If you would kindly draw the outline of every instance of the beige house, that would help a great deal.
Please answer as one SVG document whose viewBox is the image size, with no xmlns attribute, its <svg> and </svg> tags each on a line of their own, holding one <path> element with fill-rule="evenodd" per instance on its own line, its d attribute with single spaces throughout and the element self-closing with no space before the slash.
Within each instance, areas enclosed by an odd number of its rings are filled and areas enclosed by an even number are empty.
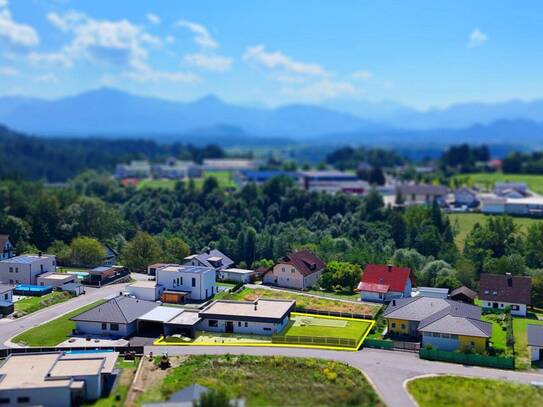
<svg viewBox="0 0 543 407">
<path fill-rule="evenodd" d="M 310 288 L 316 284 L 326 265 L 319 257 L 308 251 L 304 250 L 293 252 L 282 258 L 271 268 L 263 275 L 263 283 L 281 287 L 298 289 L 302 290 Z"/>
</svg>

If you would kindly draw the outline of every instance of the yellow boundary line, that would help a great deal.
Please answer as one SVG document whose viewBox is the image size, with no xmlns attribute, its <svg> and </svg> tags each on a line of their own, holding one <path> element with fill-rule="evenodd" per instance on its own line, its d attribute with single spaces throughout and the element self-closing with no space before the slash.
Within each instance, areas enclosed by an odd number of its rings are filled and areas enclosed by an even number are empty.
<svg viewBox="0 0 543 407">
<path fill-rule="evenodd" d="M 343 317 L 335 317 L 323 315 L 318 315 L 302 313 L 297 313 L 293 312 L 292 316 L 306 316 L 318 318 L 335 319 L 359 322 L 367 322 L 369 325 L 364 334 L 355 348 L 338 346 L 312 345 L 304 345 L 284 343 L 282 344 L 249 342 L 243 343 L 224 343 L 210 342 L 188 343 L 171 343 L 165 342 L 165 338 L 162 336 L 152 344 L 156 346 L 224 346 L 241 347 L 245 346 L 254 347 L 281 347 L 304 348 L 351 351 L 358 351 L 371 330 L 375 324 L 375 320 L 365 320 Z"/>
</svg>

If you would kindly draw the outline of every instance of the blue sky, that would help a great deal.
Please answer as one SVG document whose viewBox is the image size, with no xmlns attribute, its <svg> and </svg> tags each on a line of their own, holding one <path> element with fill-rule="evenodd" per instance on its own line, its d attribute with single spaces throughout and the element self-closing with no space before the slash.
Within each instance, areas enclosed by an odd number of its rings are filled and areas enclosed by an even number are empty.
<svg viewBox="0 0 543 407">
<path fill-rule="evenodd" d="M 191 100 L 212 93 L 230 102 L 273 105 L 299 102 L 324 103 L 342 100 L 394 101 L 420 108 L 472 101 L 496 102 L 512 99 L 534 99 L 543 96 L 543 33 L 541 29 L 542 1 L 482 1 L 301 1 L 113 0 L 0 0 L 0 93 L 54 98 L 104 86 L 112 86 L 136 93 L 180 100 Z"/>
</svg>

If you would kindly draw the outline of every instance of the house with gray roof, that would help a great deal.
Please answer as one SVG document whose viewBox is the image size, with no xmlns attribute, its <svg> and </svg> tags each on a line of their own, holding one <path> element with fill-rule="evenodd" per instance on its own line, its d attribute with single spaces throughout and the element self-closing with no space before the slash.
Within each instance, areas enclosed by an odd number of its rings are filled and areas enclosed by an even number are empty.
<svg viewBox="0 0 543 407">
<path fill-rule="evenodd" d="M 387 321 L 389 333 L 399 336 L 420 339 L 424 347 L 430 345 L 434 348 L 442 350 L 451 351 L 469 348 L 475 349 L 480 351 L 486 349 L 492 333 L 492 324 L 481 320 L 481 308 L 472 305 L 447 299 L 420 296 L 415 297 L 393 300 L 382 315 Z"/>
<path fill-rule="evenodd" d="M 190 255 L 185 258 L 185 265 L 189 265 L 196 266 L 213 268 L 217 271 L 223 270 L 228 268 L 234 264 L 234 261 L 220 251 L 216 249 L 212 249 L 206 248 L 201 253 Z"/>
<path fill-rule="evenodd" d="M 543 325 L 527 324 L 527 336 L 528 340 L 527 343 L 531 351 L 531 361 L 539 361 L 543 360 Z"/>
<path fill-rule="evenodd" d="M 128 337 L 134 334 L 137 329 L 137 319 L 157 307 L 158 303 L 133 298 L 126 296 L 118 296 L 96 306 L 70 319 L 76 323 L 76 333 L 82 335 L 89 335 L 104 336 L 116 338 Z"/>
<path fill-rule="evenodd" d="M 14 312 L 13 295 L 14 286 L 2 284 L 0 284 L 0 318 L 11 314 Z"/>
</svg>

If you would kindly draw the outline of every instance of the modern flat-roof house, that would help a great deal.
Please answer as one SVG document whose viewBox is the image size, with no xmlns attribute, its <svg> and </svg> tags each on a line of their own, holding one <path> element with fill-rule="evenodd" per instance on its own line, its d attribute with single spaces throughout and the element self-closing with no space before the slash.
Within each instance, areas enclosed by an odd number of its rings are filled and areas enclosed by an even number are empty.
<svg viewBox="0 0 543 407">
<path fill-rule="evenodd" d="M 48 272 L 52 272 L 56 271 L 56 257 L 53 255 L 47 255 L 40 253 L 36 255 L 23 255 L 14 257 L 0 261 L 0 282 L 11 285 L 18 284 L 23 284 L 36 285 L 38 276 Z"/>
<path fill-rule="evenodd" d="M 14 311 L 13 297 L 13 293 L 14 287 L 9 285 L 0 284 L 0 317 L 12 314 Z"/>
<path fill-rule="evenodd" d="M 222 270 L 228 268 L 234 264 L 234 261 L 220 251 L 216 249 L 204 249 L 201 253 L 192 255 L 185 257 L 185 265 L 198 266 L 204 267 L 213 268 L 217 271 Z"/>
<path fill-rule="evenodd" d="M 316 255 L 306 250 L 294 251 L 277 261 L 274 266 L 264 273 L 263 278 L 263 283 L 287 288 L 292 288 L 301 290 L 308 289 L 316 284 L 326 266 L 326 264 Z"/>
<path fill-rule="evenodd" d="M 127 286 L 127 291 L 130 295 L 135 297 L 139 299 L 150 301 L 155 301 L 161 298 L 164 288 L 155 281 L 144 281 L 140 280 L 133 283 Z"/>
<path fill-rule="evenodd" d="M 218 272 L 218 279 L 221 281 L 230 281 L 246 283 L 250 283 L 254 278 L 257 273 L 253 270 L 234 268 L 228 268 Z"/>
<path fill-rule="evenodd" d="M 531 277 L 523 276 L 513 276 L 509 273 L 505 275 L 487 274 L 483 273 L 480 277 L 480 286 L 479 297 L 482 303 L 483 308 L 497 310 L 504 310 L 510 306 L 512 315 L 526 316 L 527 310 L 527 305 L 531 305 L 531 290 L 532 282 Z"/>
<path fill-rule="evenodd" d="M 406 337 L 422 339 L 422 346 L 430 345 L 436 349 L 449 351 L 462 350 L 469 348 L 481 351 L 487 348 L 488 340 L 492 334 L 492 324 L 481 320 L 481 311 L 479 307 L 446 299 L 416 296 L 418 297 L 405 298 L 392 300 L 385 311 L 383 316 L 387 322 L 388 330 L 391 334 Z"/>
<path fill-rule="evenodd" d="M 108 352 L 77 354 L 54 352 L 55 353 L 25 354 L 13 354 L 7 357 L 0 367 L 0 405 L 15 406 L 71 407 L 99 399 L 102 395 L 106 382 L 114 372 L 118 353 L 114 352 Z"/>
<path fill-rule="evenodd" d="M 411 269 L 403 267 L 398 267 L 391 265 L 368 264 L 365 268 L 358 286 L 356 290 L 361 293 L 361 300 L 366 301 L 383 302 L 387 302 L 393 299 L 398 298 L 411 297 L 414 283 L 414 277 Z"/>
<path fill-rule="evenodd" d="M 72 274 L 64 273 L 49 272 L 41 275 L 37 277 L 37 284 L 35 285 L 42 286 L 50 286 L 55 288 L 59 288 L 64 285 L 70 283 L 75 283 L 76 276 Z"/>
<path fill-rule="evenodd" d="M 527 324 L 527 336 L 528 340 L 527 343 L 531 351 L 531 361 L 538 361 L 543 360 L 543 325 Z"/>
<path fill-rule="evenodd" d="M 435 201 L 441 205 L 445 203 L 445 198 L 449 192 L 448 188 L 440 185 L 424 184 L 402 184 L 397 187 L 397 194 L 402 197 L 405 205 L 431 204 Z"/>
<path fill-rule="evenodd" d="M 1 236 L 0 234 L 0 260 L 3 260 L 8 259 L 15 256 L 15 248 L 11 240 L 9 235 L 2 234 Z"/>
<path fill-rule="evenodd" d="M 200 312 L 199 315 L 202 320 L 199 325 L 199 329 L 207 331 L 246 334 L 270 335 L 281 332 L 287 325 L 290 317 L 290 313 L 295 309 L 295 300 L 290 301 L 269 299 L 259 299 L 253 302 L 239 301 L 229 301 L 223 300 L 215 301 Z"/>
<path fill-rule="evenodd" d="M 417 289 L 416 295 L 420 296 L 446 299 L 448 296 L 449 290 L 448 288 L 426 287 L 418 287 L 418 291 Z"/>
<path fill-rule="evenodd" d="M 162 287 L 161 300 L 167 303 L 183 303 L 188 300 L 199 301 L 204 301 L 214 296 L 218 291 L 216 284 L 216 272 L 215 268 L 189 265 L 172 265 L 156 269 L 156 284 Z"/>
<path fill-rule="evenodd" d="M 158 306 L 155 302 L 146 301 L 125 296 L 118 296 L 96 306 L 70 319 L 76 323 L 76 333 L 82 335 L 93 335 L 117 338 L 129 337 L 135 333 L 137 329 L 137 319 Z"/>
<path fill-rule="evenodd" d="M 460 286 L 462 287 L 457 288 L 450 292 L 449 299 L 456 301 L 459 301 L 470 304 L 474 304 L 475 300 L 477 297 L 477 292 L 465 286 Z"/>
</svg>

